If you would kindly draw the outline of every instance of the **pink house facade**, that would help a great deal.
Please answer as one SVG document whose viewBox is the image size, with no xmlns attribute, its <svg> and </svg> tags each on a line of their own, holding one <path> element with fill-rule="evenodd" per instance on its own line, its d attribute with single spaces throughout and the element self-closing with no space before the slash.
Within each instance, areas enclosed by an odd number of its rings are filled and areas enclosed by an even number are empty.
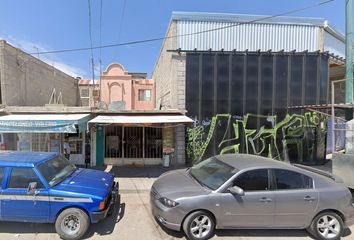
<svg viewBox="0 0 354 240">
<path fill-rule="evenodd" d="M 155 108 L 155 85 L 152 80 L 146 78 L 146 74 L 140 73 L 133 73 L 127 72 L 121 64 L 117 63 L 111 63 L 107 68 L 102 74 L 100 81 L 100 101 L 105 103 L 113 108 L 125 110 L 150 110 Z"/>
</svg>

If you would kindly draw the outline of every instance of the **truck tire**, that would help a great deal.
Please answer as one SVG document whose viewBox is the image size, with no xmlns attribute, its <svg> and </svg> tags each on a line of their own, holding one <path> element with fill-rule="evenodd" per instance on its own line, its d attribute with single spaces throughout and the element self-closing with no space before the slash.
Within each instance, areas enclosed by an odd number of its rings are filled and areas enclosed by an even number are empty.
<svg viewBox="0 0 354 240">
<path fill-rule="evenodd" d="M 82 210 L 78 208 L 68 208 L 61 212 L 58 216 L 55 223 L 55 227 L 56 231 L 61 238 L 65 240 L 77 240 L 81 238 L 86 232 L 87 231 L 90 224 L 89 218 L 87 214 Z"/>
</svg>

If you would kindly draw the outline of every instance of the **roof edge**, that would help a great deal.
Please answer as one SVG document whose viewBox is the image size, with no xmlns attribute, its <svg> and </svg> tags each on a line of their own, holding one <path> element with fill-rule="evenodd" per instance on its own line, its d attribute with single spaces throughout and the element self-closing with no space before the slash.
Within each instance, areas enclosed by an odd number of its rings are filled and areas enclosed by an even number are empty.
<svg viewBox="0 0 354 240">
<path fill-rule="evenodd" d="M 182 21 L 207 21 L 230 22 L 245 22 L 254 21 L 259 19 L 258 23 L 267 23 L 288 24 L 305 25 L 318 26 L 323 27 L 327 21 L 323 18 L 297 17 L 295 16 L 281 16 L 273 17 L 270 15 L 251 15 L 245 14 L 223 13 L 197 12 L 183 12 L 173 11 L 172 14 L 171 20 Z"/>
</svg>

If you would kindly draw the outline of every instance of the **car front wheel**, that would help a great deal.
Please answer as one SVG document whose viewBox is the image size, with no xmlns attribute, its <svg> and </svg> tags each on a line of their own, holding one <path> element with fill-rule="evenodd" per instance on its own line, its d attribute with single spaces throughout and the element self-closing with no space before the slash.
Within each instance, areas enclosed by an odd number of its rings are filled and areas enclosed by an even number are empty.
<svg viewBox="0 0 354 240">
<path fill-rule="evenodd" d="M 204 211 L 196 211 L 187 216 L 183 224 L 183 229 L 188 239 L 193 240 L 205 240 L 210 238 L 213 236 L 215 228 L 215 222 L 213 217 L 208 213 Z"/>
<path fill-rule="evenodd" d="M 324 212 L 319 214 L 314 218 L 310 227 L 308 230 L 312 234 L 317 238 L 315 239 L 326 240 L 339 240 L 343 232 L 343 221 L 341 217 L 337 214 L 333 212 Z"/>
<path fill-rule="evenodd" d="M 77 240 L 81 238 L 86 232 L 90 224 L 88 215 L 82 210 L 77 208 L 68 208 L 61 212 L 57 218 L 55 224 L 56 231 L 62 239 L 67 240 Z"/>
</svg>

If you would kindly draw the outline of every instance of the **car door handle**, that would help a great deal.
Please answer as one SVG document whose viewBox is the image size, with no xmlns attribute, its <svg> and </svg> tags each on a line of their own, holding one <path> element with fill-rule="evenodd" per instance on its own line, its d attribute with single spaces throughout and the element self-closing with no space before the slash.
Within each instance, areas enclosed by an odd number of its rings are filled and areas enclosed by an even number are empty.
<svg viewBox="0 0 354 240">
<path fill-rule="evenodd" d="M 311 202 L 315 200 L 316 200 L 316 198 L 309 196 L 307 196 L 303 198 L 305 199 L 303 200 Z"/>
<path fill-rule="evenodd" d="M 260 202 L 269 203 L 267 202 L 272 202 L 272 199 L 265 197 L 263 197 L 259 199 Z"/>
</svg>

